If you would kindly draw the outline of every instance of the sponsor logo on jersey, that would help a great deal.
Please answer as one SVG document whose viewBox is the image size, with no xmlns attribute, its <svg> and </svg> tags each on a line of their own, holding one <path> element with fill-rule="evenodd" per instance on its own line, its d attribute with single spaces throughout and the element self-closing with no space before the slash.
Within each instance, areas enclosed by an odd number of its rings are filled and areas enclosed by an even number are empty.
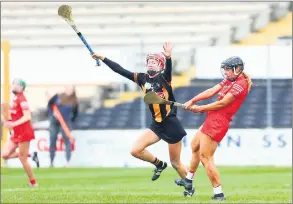
<svg viewBox="0 0 293 204">
<path fill-rule="evenodd" d="M 161 98 L 165 99 L 165 95 L 164 92 L 157 92 L 157 96 L 158 94 Z"/>
<path fill-rule="evenodd" d="M 146 81 L 145 85 L 144 85 L 147 90 L 152 88 L 151 84 L 147 82 Z"/>
</svg>

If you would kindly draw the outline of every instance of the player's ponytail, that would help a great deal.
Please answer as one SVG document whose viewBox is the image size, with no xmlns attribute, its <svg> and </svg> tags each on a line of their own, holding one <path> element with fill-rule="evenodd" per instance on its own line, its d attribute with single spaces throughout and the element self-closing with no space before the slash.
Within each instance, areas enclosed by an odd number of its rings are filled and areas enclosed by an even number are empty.
<svg viewBox="0 0 293 204">
<path fill-rule="evenodd" d="M 243 74 L 248 83 L 248 93 L 250 91 L 251 87 L 253 84 L 253 83 L 250 76 L 245 72 L 241 73 Z"/>
</svg>

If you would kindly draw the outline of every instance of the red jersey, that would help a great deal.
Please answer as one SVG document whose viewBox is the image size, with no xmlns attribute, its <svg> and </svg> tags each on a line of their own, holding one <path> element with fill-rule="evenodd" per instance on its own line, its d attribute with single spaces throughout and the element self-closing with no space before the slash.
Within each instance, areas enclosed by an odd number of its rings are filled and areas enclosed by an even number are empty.
<svg viewBox="0 0 293 204">
<path fill-rule="evenodd" d="M 12 102 L 10 105 L 11 122 L 12 121 L 16 121 L 23 117 L 23 111 L 25 110 L 29 110 L 28 104 L 26 99 L 22 92 L 18 94 L 14 95 Z M 26 122 L 13 128 L 14 134 L 20 134 L 29 133 L 33 132 L 33 128 L 30 120 Z"/>
<path fill-rule="evenodd" d="M 235 99 L 232 103 L 225 107 L 219 110 L 217 110 L 217 112 L 224 116 L 230 121 L 232 120 L 233 115 L 235 115 L 244 101 L 248 93 L 248 83 L 245 77 L 244 77 L 242 73 L 234 82 L 228 81 L 230 80 L 224 79 L 219 85 L 223 88 L 218 92 L 219 96 L 217 100 L 221 100 L 227 93 L 231 93 L 235 98 Z"/>
</svg>

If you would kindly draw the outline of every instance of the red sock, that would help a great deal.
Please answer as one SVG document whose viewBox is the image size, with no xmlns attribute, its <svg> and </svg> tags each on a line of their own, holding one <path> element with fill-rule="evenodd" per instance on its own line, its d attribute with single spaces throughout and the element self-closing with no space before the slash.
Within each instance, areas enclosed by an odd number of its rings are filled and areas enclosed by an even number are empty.
<svg viewBox="0 0 293 204">
<path fill-rule="evenodd" d="M 189 170 L 190 173 L 194 173 L 194 171 Z"/>
<path fill-rule="evenodd" d="M 36 184 L 36 180 L 31 180 L 30 183 L 31 185 L 35 185 Z"/>
</svg>

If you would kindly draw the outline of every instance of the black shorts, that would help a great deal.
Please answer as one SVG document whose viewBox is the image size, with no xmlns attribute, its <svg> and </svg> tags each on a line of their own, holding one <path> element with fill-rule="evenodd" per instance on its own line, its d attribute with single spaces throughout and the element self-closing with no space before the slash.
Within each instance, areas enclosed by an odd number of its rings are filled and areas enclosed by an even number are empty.
<svg viewBox="0 0 293 204">
<path fill-rule="evenodd" d="M 170 144 L 174 144 L 182 140 L 183 137 L 187 134 L 183 127 L 181 123 L 176 116 L 177 115 L 169 115 L 171 116 L 167 116 L 161 123 L 159 123 L 153 120 L 152 124 L 150 125 L 150 129 L 161 139 L 165 141 Z"/>
</svg>

